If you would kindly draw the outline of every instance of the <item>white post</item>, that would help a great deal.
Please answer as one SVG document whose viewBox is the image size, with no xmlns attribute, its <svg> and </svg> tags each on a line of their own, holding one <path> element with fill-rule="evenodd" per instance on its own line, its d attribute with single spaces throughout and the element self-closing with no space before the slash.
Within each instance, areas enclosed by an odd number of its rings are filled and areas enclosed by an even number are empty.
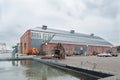
<svg viewBox="0 0 120 80">
<path fill-rule="evenodd" d="M 47 44 L 49 43 L 45 43 L 46 47 L 46 54 L 48 54 L 47 51 Z"/>
</svg>

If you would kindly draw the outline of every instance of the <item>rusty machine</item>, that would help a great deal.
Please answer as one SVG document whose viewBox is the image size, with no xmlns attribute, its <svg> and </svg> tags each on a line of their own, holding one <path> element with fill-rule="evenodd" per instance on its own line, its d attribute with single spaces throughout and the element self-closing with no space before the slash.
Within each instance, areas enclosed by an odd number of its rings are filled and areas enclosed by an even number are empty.
<svg viewBox="0 0 120 80">
<path fill-rule="evenodd" d="M 58 43 L 54 48 L 53 52 L 54 51 L 54 53 L 53 53 L 55 58 L 61 59 L 65 59 L 65 50 L 61 43 Z"/>
<path fill-rule="evenodd" d="M 40 53 L 40 51 L 36 48 L 31 48 L 33 49 L 28 49 L 30 50 L 26 49 L 24 50 L 24 54 L 29 55 L 39 55 Z"/>
</svg>

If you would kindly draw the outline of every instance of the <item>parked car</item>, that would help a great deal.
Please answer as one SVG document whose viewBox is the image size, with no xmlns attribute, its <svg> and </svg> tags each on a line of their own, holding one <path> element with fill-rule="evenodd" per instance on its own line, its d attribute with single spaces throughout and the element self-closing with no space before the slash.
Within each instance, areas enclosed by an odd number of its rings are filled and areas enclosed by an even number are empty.
<svg viewBox="0 0 120 80">
<path fill-rule="evenodd" d="M 111 57 L 113 56 L 109 53 L 101 53 L 96 55 L 99 57 Z"/>
<path fill-rule="evenodd" d="M 112 56 L 117 57 L 119 55 L 116 53 L 111 53 Z"/>
</svg>

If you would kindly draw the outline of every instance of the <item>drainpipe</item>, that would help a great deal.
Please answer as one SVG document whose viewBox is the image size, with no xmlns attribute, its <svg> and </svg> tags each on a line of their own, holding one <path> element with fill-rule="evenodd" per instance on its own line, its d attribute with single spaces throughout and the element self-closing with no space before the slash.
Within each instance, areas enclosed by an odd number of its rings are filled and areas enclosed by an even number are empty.
<svg viewBox="0 0 120 80">
<path fill-rule="evenodd" d="M 86 45 L 87 49 L 85 53 L 85 56 L 89 55 L 88 54 L 88 45 Z"/>
</svg>

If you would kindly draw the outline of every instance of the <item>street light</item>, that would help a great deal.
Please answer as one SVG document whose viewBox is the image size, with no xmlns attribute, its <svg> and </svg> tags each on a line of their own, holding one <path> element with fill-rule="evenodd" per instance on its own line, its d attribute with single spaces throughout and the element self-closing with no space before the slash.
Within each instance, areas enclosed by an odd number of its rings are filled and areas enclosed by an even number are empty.
<svg viewBox="0 0 120 80">
<path fill-rule="evenodd" d="M 48 43 L 45 43 L 46 47 L 46 55 L 47 53 L 47 47 Z"/>
<path fill-rule="evenodd" d="M 85 57 L 88 53 L 88 45 L 86 45 Z"/>
</svg>

